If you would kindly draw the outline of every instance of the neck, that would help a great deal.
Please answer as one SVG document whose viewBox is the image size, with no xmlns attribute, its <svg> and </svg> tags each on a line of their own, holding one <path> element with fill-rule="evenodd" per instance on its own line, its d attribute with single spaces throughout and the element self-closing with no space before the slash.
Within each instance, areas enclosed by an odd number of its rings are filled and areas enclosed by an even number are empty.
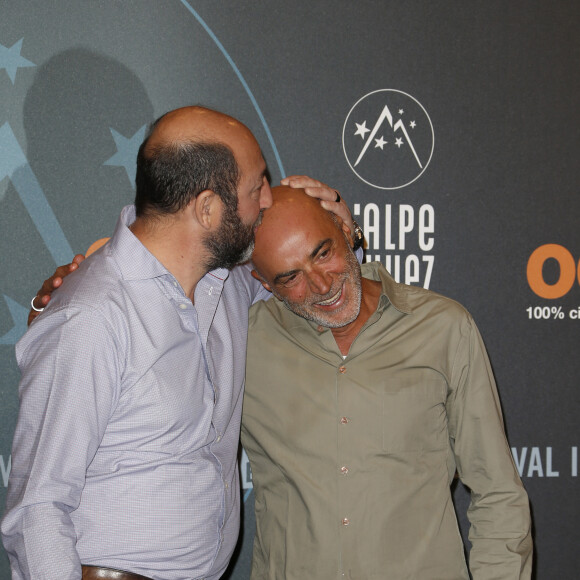
<svg viewBox="0 0 580 580">
<path fill-rule="evenodd" d="M 190 233 L 180 220 L 172 216 L 163 218 L 153 223 L 151 220 L 146 221 L 138 218 L 130 227 L 131 231 L 155 258 L 174 276 L 181 286 L 187 297 L 193 301 L 196 286 L 200 279 L 207 273 L 207 269 L 204 265 L 204 258 L 207 253 L 201 238 L 193 239 Z"/>
<path fill-rule="evenodd" d="M 343 327 L 330 329 L 340 350 L 343 355 L 347 355 L 354 340 L 358 335 L 364 325 L 377 308 L 383 285 L 379 282 L 362 277 L 361 282 L 361 304 L 360 311 L 356 319 L 349 324 Z"/>
</svg>

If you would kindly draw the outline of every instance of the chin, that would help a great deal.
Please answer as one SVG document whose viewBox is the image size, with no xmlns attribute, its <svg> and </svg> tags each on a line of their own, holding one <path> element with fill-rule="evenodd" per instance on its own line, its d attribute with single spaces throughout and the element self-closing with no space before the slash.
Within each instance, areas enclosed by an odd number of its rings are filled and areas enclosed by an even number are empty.
<svg viewBox="0 0 580 580">
<path fill-rule="evenodd" d="M 248 262 L 251 260 L 254 249 L 254 242 L 251 242 L 239 259 L 236 264 L 237 265 L 243 264 Z"/>
</svg>

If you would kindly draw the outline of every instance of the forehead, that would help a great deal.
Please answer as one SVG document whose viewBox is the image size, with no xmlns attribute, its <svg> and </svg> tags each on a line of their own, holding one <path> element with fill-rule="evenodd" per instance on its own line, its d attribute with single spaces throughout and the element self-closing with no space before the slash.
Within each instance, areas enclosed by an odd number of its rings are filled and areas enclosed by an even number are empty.
<svg viewBox="0 0 580 580">
<path fill-rule="evenodd" d="M 248 131 L 241 131 L 231 143 L 231 147 L 241 172 L 243 178 L 253 178 L 256 174 L 260 175 L 264 173 L 266 166 L 260 147 L 253 135 Z"/>
<path fill-rule="evenodd" d="M 265 212 L 263 225 L 258 228 L 255 241 L 254 262 L 257 268 L 269 279 L 289 270 L 300 270 L 313 260 L 316 254 L 326 242 L 333 243 L 341 239 L 342 235 L 341 231 L 325 210 L 313 212 L 309 211 L 298 211 L 291 204 L 287 204 L 283 211 L 277 208 Z M 268 212 L 275 211 L 276 215 L 269 219 Z"/>
</svg>

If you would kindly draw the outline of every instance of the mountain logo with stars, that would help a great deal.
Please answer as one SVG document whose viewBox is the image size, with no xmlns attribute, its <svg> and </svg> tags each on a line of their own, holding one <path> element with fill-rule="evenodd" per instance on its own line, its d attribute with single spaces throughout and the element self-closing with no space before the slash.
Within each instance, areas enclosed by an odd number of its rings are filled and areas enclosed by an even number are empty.
<svg viewBox="0 0 580 580">
<path fill-rule="evenodd" d="M 344 124 L 342 138 L 344 154 L 351 169 L 362 181 L 375 188 L 387 190 L 399 189 L 410 185 L 424 173 L 432 158 L 434 147 L 434 133 L 431 121 L 424 107 L 413 97 L 401 91 L 390 89 L 383 89 L 369 93 L 357 101 L 348 114 Z"/>
</svg>

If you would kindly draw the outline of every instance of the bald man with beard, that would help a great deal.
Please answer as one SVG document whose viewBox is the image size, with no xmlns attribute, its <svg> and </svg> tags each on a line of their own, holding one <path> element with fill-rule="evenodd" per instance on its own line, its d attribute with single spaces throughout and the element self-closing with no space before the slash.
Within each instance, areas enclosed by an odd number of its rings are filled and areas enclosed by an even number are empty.
<svg viewBox="0 0 580 580">
<path fill-rule="evenodd" d="M 232 117 L 201 107 L 186 107 L 166 114 L 153 125 L 138 154 L 135 205 L 124 208 L 110 242 L 78 266 L 79 259 L 46 282 L 34 307 L 50 304 L 15 347 L 21 372 L 19 417 L 14 438 L 6 511 L 1 526 L 2 538 L 10 560 L 13 579 L 106 580 L 219 578 L 225 571 L 237 541 L 240 518 L 240 496 L 237 464 L 249 307 L 254 302 L 269 295 L 251 275 L 248 266 L 233 267 L 249 259 L 262 210 L 271 205 L 271 193 L 261 149 L 249 129 Z M 297 177 L 294 182 L 308 184 L 327 206 L 342 211 L 336 192 L 314 180 Z M 62 274 L 79 269 L 62 282 Z M 49 291 L 63 284 L 50 300 Z"/>
<path fill-rule="evenodd" d="M 528 499 L 510 453 L 491 367 L 474 321 L 461 305 L 428 290 L 397 283 L 378 262 L 359 266 L 339 223 L 301 190 L 273 188 L 273 206 L 265 211 L 257 231 L 253 256 L 254 274 L 276 298 L 255 304 L 250 311 L 246 383 L 242 423 L 242 441 L 251 463 L 255 496 L 256 529 L 251 580 L 353 579 L 427 580 L 468 580 L 469 574 L 449 488 L 456 473 L 471 490 L 469 570 L 474 580 L 529 579 L 533 562 Z"/>
</svg>

